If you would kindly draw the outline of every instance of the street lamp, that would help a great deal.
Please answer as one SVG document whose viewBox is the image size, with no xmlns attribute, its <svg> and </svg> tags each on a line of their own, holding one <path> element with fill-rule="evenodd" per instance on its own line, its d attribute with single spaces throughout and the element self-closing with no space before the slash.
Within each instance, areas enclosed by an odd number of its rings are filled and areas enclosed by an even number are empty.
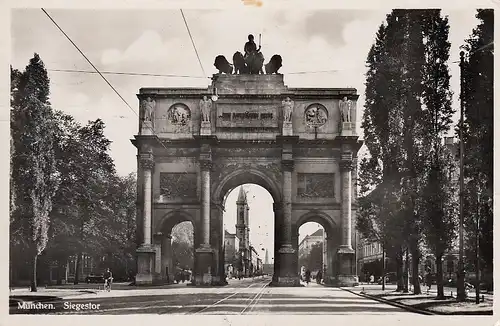
<svg viewBox="0 0 500 326">
<path fill-rule="evenodd" d="M 463 212 L 464 200 L 464 142 L 463 134 L 464 120 L 464 51 L 460 51 L 460 124 L 459 128 L 460 146 L 460 186 L 459 209 L 460 220 L 459 229 L 459 257 L 457 279 L 457 301 L 465 301 L 466 297 L 465 290 L 465 286 L 464 263 L 463 259 L 464 253 L 464 232 L 463 228 L 464 220 Z"/>
</svg>

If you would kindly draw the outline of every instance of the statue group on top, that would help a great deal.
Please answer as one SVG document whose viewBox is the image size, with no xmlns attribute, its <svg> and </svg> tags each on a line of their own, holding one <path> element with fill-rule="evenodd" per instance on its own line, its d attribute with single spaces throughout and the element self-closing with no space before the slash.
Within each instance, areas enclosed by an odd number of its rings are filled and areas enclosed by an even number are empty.
<svg viewBox="0 0 500 326">
<path fill-rule="evenodd" d="M 238 51 L 233 56 L 233 64 L 229 63 L 223 55 L 218 55 L 215 59 L 214 67 L 215 66 L 221 75 L 222 73 L 231 74 L 255 74 L 264 74 L 264 67 L 265 69 L 265 74 L 277 74 L 282 65 L 282 60 L 281 56 L 277 54 L 273 55 L 268 63 L 264 65 L 264 57 L 261 51 L 260 39 L 258 48 L 254 40 L 254 36 L 250 34 L 244 48 L 244 54 Z"/>
</svg>

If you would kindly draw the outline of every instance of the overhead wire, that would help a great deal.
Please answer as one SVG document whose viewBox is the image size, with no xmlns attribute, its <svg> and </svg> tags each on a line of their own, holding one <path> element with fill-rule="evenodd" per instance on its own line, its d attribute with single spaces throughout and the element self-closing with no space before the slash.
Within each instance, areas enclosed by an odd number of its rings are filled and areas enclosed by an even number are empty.
<svg viewBox="0 0 500 326">
<path fill-rule="evenodd" d="M 192 78 L 205 79 L 209 77 L 195 76 L 186 75 L 164 74 L 139 73 L 131 72 L 121 72 L 105 71 L 101 71 L 101 74 L 118 75 L 140 76 L 157 77 L 162 77 L 185 78 Z M 78 73 L 93 74 L 97 74 L 97 72 L 95 71 L 82 70 L 62 69 L 47 69 L 48 71 L 59 72 Z"/>
<path fill-rule="evenodd" d="M 185 78 L 206 79 L 211 79 L 211 77 L 195 76 L 187 75 L 165 74 L 138 73 L 134 72 L 124 72 L 104 71 L 100 71 L 101 74 L 106 75 L 106 74 L 113 75 L 138 76 L 158 77 L 179 78 Z M 49 71 L 55 72 L 76 73 L 93 74 L 97 74 L 97 72 L 93 71 L 73 69 L 46 69 Z M 329 73 L 338 72 L 341 70 L 326 70 L 322 71 L 305 71 L 285 73 L 288 75 L 303 74 L 325 73 Z"/>
<path fill-rule="evenodd" d="M 201 61 L 196 47 L 192 36 L 186 19 L 182 9 L 180 9 L 180 11 L 184 21 L 186 27 L 190 38 L 199 63 L 205 77 L 206 77 L 206 74 Z"/>
<path fill-rule="evenodd" d="M 55 21 L 45 9 L 41 7 L 41 9 L 54 24 L 63 34 L 79 52 L 95 70 L 101 77 L 119 97 L 127 106 L 133 113 L 139 117 L 139 115 L 128 103 L 123 97 L 103 75 L 99 70 L 90 60 L 71 39 L 64 31 Z M 148 126 L 152 133 L 155 139 L 167 150 L 167 148 L 159 138 L 152 127 Z"/>
</svg>

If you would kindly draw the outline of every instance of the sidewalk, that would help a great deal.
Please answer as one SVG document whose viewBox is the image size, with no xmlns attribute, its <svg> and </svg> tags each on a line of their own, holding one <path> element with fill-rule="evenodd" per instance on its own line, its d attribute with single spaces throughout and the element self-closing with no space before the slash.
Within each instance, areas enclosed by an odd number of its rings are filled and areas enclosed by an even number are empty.
<svg viewBox="0 0 500 326">
<path fill-rule="evenodd" d="M 435 285 L 428 293 L 426 287 L 422 286 L 422 294 L 418 295 L 411 293 L 403 293 L 395 291 L 398 286 L 391 284 L 386 286 L 385 291 L 382 291 L 382 285 L 371 284 L 369 285 L 362 285 L 355 287 L 346 287 L 341 289 L 382 302 L 403 308 L 410 311 L 423 314 L 454 315 L 493 315 L 493 294 L 481 293 L 484 297 L 484 301 L 479 304 L 475 304 L 475 292 L 470 292 L 466 302 L 456 302 L 456 289 L 452 288 L 444 288 L 445 295 L 445 299 L 441 300 L 436 299 L 437 289 Z M 454 297 L 449 296 L 453 291 Z"/>
</svg>

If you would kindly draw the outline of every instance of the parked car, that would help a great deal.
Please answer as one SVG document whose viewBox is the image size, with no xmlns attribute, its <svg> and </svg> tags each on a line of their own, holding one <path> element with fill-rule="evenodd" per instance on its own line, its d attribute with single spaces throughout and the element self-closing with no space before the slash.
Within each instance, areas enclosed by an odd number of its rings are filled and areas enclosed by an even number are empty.
<svg viewBox="0 0 500 326">
<path fill-rule="evenodd" d="M 104 279 L 103 275 L 102 275 L 91 274 L 86 277 L 86 283 L 103 283 L 104 281 Z"/>
</svg>

